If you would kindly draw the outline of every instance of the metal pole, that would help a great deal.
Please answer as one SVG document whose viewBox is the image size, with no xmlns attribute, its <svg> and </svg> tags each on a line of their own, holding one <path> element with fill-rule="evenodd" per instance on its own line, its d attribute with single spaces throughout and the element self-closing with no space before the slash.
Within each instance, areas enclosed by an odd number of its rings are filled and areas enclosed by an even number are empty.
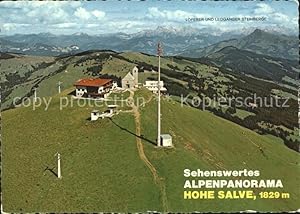
<svg viewBox="0 0 300 214">
<path fill-rule="evenodd" d="M 61 82 L 59 80 L 58 85 L 58 92 L 61 93 Z"/>
<path fill-rule="evenodd" d="M 34 104 L 37 100 L 37 90 L 36 92 L 37 88 L 34 88 Z"/>
<path fill-rule="evenodd" d="M 58 178 L 61 179 L 61 162 L 60 155 L 58 152 L 57 156 L 58 160 L 57 158 L 58 164 L 57 162 L 58 166 Z"/>
<path fill-rule="evenodd" d="M 160 97 L 160 60 L 161 50 L 162 52 L 161 48 L 161 44 L 159 42 L 158 45 L 158 122 L 157 126 L 158 124 L 157 140 L 157 146 L 161 147 L 161 114 Z"/>
</svg>

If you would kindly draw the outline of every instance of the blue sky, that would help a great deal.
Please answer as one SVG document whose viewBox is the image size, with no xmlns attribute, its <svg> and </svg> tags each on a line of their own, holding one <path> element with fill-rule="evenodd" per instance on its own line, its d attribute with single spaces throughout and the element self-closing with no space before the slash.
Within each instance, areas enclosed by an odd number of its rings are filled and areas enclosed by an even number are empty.
<svg viewBox="0 0 300 214">
<path fill-rule="evenodd" d="M 298 27 L 298 6 L 296 1 L 247 1 L 242 2 L 186 1 L 127 1 L 122 1 L 63 2 L 0 2 L 0 24 L 1 34 L 30 33 L 39 33 L 48 32 L 56 34 L 70 34 L 80 32 L 91 34 L 98 34 L 122 32 L 127 33 L 133 33 L 148 29 L 154 29 L 159 26 L 187 27 L 200 28 L 214 28 L 223 31 L 235 30 L 240 28 L 257 27 L 261 28 L 266 27 L 282 28 L 293 31 L 297 31 Z M 207 17 L 211 18 L 222 17 L 265 17 L 266 21 L 238 22 L 226 22 L 208 21 L 194 22 L 186 21 L 187 18 L 205 18 Z"/>
</svg>

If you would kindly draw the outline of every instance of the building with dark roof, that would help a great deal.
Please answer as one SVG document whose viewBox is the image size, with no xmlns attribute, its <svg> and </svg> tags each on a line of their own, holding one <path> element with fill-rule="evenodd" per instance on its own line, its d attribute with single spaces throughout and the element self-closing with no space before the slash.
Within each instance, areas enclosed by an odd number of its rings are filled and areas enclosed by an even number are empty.
<svg viewBox="0 0 300 214">
<path fill-rule="evenodd" d="M 100 98 L 106 98 L 113 89 L 117 87 L 117 84 L 111 79 L 91 78 L 84 78 L 86 79 L 81 79 L 74 83 L 74 85 L 76 88 L 76 97 L 81 97 Z"/>
</svg>

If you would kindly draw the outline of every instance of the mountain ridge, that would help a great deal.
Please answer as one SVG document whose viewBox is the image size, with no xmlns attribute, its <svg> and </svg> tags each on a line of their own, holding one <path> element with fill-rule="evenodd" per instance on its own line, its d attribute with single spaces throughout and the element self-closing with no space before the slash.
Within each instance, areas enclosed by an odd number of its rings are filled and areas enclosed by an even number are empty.
<svg viewBox="0 0 300 214">
<path fill-rule="evenodd" d="M 236 70 L 240 73 L 248 74 L 268 80 L 272 80 L 277 82 L 281 82 L 285 76 L 296 79 L 297 73 L 293 70 L 298 67 L 298 62 L 295 60 L 291 60 L 277 57 L 277 58 L 260 54 L 247 50 L 240 49 L 234 46 L 227 46 L 219 50 L 204 57 L 217 65 L 232 69 L 233 71 Z"/>
<path fill-rule="evenodd" d="M 246 49 L 252 50 L 257 49 L 261 54 L 267 51 L 260 51 L 259 47 L 263 42 L 256 44 L 251 36 L 247 35 L 245 36 L 243 32 L 218 32 L 217 34 L 211 29 L 199 29 L 187 27 L 178 28 L 174 27 L 165 27 L 161 26 L 153 30 L 146 30 L 133 34 L 120 33 L 97 35 L 91 35 L 80 32 L 69 35 L 56 35 L 48 32 L 37 34 L 17 34 L 10 36 L 4 36 L 0 37 L 5 42 L 1 42 L 0 51 L 5 52 L 16 52 L 35 55 L 45 55 L 56 56 L 70 52 L 80 52 L 92 49 L 110 49 L 116 51 L 127 51 L 144 52 L 150 54 L 155 54 L 156 45 L 157 41 L 161 41 L 165 47 L 164 51 L 165 55 L 180 55 L 196 57 L 202 57 L 225 46 L 231 45 Z M 281 57 L 286 55 L 286 54 L 281 54 L 296 43 L 292 40 L 292 44 L 288 45 L 288 40 L 293 37 L 284 36 L 277 34 L 266 33 L 267 37 L 280 37 L 284 43 L 279 52 Z M 274 51 L 270 51 L 265 54 L 269 55 L 276 56 L 278 48 L 273 47 Z M 295 58 L 295 50 L 292 50 L 290 54 L 287 54 L 288 58 Z M 260 38 L 258 29 L 252 32 L 255 38 Z M 275 44 L 279 46 L 274 40 L 264 42 L 270 46 Z M 41 46 L 37 48 L 30 47 L 37 43 Z M 73 46 L 77 46 L 76 50 L 69 48 Z M 196 46 L 200 48 L 195 49 Z M 289 39 L 284 39 L 286 37 Z"/>
<path fill-rule="evenodd" d="M 238 48 L 254 52 L 258 54 L 268 55 L 269 56 L 283 58 L 291 59 L 295 60 L 299 58 L 298 48 L 294 48 L 298 46 L 298 38 L 285 35 L 274 34 L 257 29 L 250 34 L 241 38 L 235 39 L 225 40 L 209 46 L 202 48 L 195 49 L 186 51 L 180 54 L 183 56 L 194 57 L 194 58 L 207 56 L 227 46 L 234 46 Z"/>
</svg>

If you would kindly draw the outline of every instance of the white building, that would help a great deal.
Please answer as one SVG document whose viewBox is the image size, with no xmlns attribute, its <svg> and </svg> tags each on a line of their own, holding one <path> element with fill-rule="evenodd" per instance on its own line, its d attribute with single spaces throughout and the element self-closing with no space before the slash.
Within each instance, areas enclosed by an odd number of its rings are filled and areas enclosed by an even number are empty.
<svg viewBox="0 0 300 214">
<path fill-rule="evenodd" d="M 74 85 L 76 88 L 76 97 L 82 97 L 101 98 L 106 98 L 112 90 L 116 88 L 118 84 L 111 79 L 106 79 L 94 78 L 96 79 L 90 78 L 86 78 L 88 79 L 81 79 L 77 81 Z"/>
<path fill-rule="evenodd" d="M 160 135 L 161 141 L 161 145 L 164 147 L 171 147 L 173 146 L 172 142 L 172 138 L 171 135 L 167 134 L 162 134 Z"/>
<path fill-rule="evenodd" d="M 99 118 L 103 119 L 109 117 L 107 118 L 111 118 L 114 114 L 117 114 L 116 108 L 119 106 L 116 105 L 108 105 L 108 110 L 107 110 L 104 112 L 100 113 L 99 110 L 93 110 L 91 113 L 91 118 L 90 116 L 91 121 L 95 121 L 99 119 Z"/>
<path fill-rule="evenodd" d="M 91 113 L 91 121 L 95 121 L 98 120 L 99 115 L 100 115 L 98 110 L 93 110 Z"/>
<path fill-rule="evenodd" d="M 154 93 L 157 93 L 158 91 L 158 81 L 145 81 L 145 84 L 143 86 Z M 163 81 L 160 81 L 160 91 L 163 93 L 167 91 L 167 88 L 164 87 L 164 85 Z"/>
<path fill-rule="evenodd" d="M 132 70 L 132 71 L 127 73 L 122 79 L 121 82 L 123 90 L 124 89 L 132 89 L 138 86 L 138 68 L 135 66 Z"/>
</svg>

